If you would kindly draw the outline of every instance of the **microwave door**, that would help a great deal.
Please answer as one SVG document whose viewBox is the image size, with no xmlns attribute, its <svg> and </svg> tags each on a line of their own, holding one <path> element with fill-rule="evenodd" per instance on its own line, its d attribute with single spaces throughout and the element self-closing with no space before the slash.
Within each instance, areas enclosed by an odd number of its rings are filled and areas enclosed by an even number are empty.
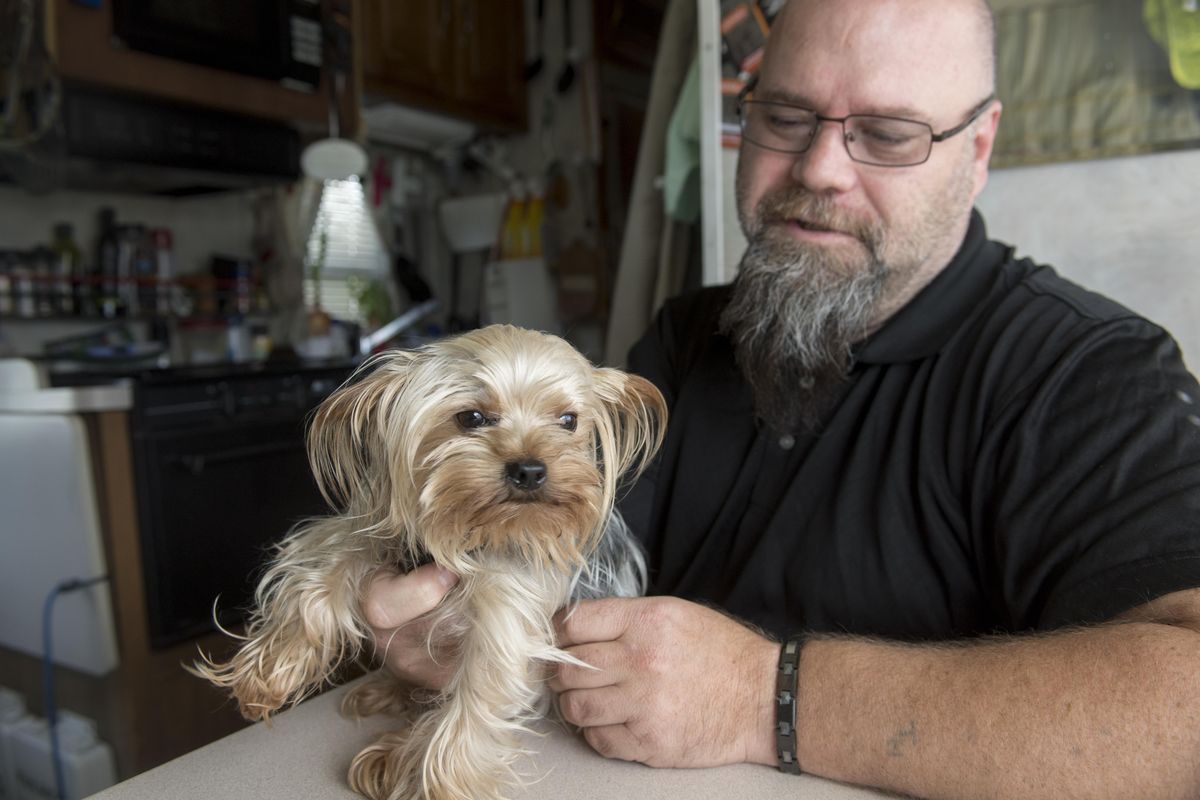
<svg viewBox="0 0 1200 800">
<path fill-rule="evenodd" d="M 288 64 L 291 51 L 290 35 L 294 26 L 289 19 L 291 3 L 281 0 L 112 0 L 114 35 L 128 48 L 176 60 L 199 64 L 241 74 L 279 80 L 289 77 Z"/>
</svg>

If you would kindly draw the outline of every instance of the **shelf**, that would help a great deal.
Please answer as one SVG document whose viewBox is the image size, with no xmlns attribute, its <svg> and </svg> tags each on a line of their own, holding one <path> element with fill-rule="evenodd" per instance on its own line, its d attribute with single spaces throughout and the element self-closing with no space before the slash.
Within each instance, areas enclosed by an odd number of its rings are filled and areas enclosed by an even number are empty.
<svg viewBox="0 0 1200 800">
<path fill-rule="evenodd" d="M 269 322 L 275 312 L 271 311 L 252 311 L 245 313 L 236 312 L 227 314 L 205 315 L 142 314 L 133 316 L 107 317 L 85 317 L 58 315 L 38 316 L 31 317 L 6 314 L 0 314 L 0 325 L 12 323 L 50 323 L 57 324 L 70 323 L 92 326 L 113 326 L 125 323 L 143 324 L 158 321 L 167 321 L 191 327 L 226 327 L 233 318 L 239 318 L 252 324 L 256 322 Z"/>
</svg>

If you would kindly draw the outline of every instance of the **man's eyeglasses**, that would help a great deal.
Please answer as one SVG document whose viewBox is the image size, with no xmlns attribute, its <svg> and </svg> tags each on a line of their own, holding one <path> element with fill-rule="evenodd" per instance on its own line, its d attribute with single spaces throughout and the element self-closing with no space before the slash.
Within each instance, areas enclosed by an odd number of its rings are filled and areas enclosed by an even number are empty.
<svg viewBox="0 0 1200 800">
<path fill-rule="evenodd" d="M 933 143 L 944 141 L 963 131 L 982 114 L 995 99 L 993 93 L 974 108 L 962 123 L 940 133 L 935 133 L 930 125 L 920 121 L 877 115 L 855 114 L 839 118 L 824 116 L 811 110 L 780 102 L 746 99 L 754 87 L 753 81 L 743 89 L 738 98 L 738 110 L 743 138 L 759 147 L 780 152 L 797 154 L 806 152 L 815 140 L 822 122 L 837 122 L 843 127 L 843 142 L 851 159 L 862 164 L 889 167 L 904 167 L 922 164 L 930 158 Z"/>
</svg>

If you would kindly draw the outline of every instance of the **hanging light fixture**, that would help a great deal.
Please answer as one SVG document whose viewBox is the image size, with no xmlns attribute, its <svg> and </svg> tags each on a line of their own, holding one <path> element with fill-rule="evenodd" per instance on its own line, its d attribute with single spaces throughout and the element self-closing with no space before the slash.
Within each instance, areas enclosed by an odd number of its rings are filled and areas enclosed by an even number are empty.
<svg viewBox="0 0 1200 800">
<path fill-rule="evenodd" d="M 341 137 L 340 102 L 345 87 L 345 69 L 349 47 L 349 34 L 346 24 L 334 26 L 331 22 L 334 4 L 326 5 L 322 19 L 322 40 L 331 67 L 328 79 L 329 87 L 328 136 L 310 143 L 301 154 L 301 167 L 305 175 L 316 180 L 343 180 L 364 175 L 368 165 L 368 157 L 363 147 L 356 141 Z"/>
</svg>

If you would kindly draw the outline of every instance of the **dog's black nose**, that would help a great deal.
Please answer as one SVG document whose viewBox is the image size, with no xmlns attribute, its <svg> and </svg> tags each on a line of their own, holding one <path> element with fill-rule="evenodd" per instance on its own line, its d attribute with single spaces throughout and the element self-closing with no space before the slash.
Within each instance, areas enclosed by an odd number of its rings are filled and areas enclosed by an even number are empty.
<svg viewBox="0 0 1200 800">
<path fill-rule="evenodd" d="M 531 491 L 539 487 L 546 481 L 547 471 L 545 464 L 539 460 L 526 460 L 517 462 L 509 462 L 506 466 L 506 477 L 516 488 L 526 491 Z"/>
</svg>

